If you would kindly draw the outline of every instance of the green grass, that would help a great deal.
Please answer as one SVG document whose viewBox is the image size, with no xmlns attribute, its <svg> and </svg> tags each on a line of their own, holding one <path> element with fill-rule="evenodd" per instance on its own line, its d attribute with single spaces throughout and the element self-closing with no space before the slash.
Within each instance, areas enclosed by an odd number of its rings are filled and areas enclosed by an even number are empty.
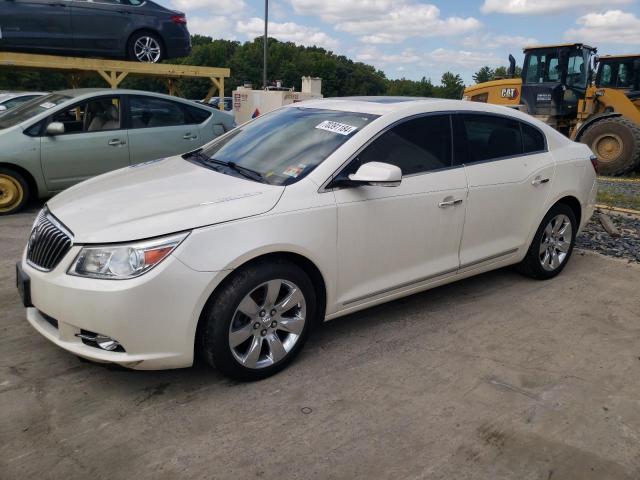
<svg viewBox="0 0 640 480">
<path fill-rule="evenodd" d="M 597 203 L 616 207 L 627 208 L 636 210 L 640 210 L 640 196 L 627 195 L 605 191 L 599 190 L 597 197 Z"/>
</svg>

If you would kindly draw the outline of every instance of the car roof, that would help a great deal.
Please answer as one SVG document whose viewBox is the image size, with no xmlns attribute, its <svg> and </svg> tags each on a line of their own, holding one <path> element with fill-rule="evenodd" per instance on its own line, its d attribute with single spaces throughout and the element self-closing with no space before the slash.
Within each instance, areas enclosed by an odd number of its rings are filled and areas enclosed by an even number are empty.
<svg viewBox="0 0 640 480">
<path fill-rule="evenodd" d="M 359 97 L 332 97 L 323 99 L 309 100 L 299 103 L 288 105 L 288 107 L 304 106 L 310 108 L 319 108 L 331 110 L 372 114 L 381 115 L 404 110 L 410 107 L 423 105 L 429 107 L 434 104 L 438 104 L 445 101 L 444 99 L 413 97 L 375 96 L 361 96 Z"/>
<path fill-rule="evenodd" d="M 48 94 L 48 92 L 41 92 L 19 91 L 0 91 L 0 97 L 7 98 L 9 97 L 14 98 L 25 96 L 38 95 L 42 96 Z"/>
<path fill-rule="evenodd" d="M 69 89 L 56 91 L 51 93 L 59 94 L 70 97 L 74 99 L 81 99 L 86 97 L 90 97 L 98 95 L 120 95 L 124 94 L 131 95 L 141 95 L 172 100 L 190 104 L 195 102 L 183 98 L 160 93 L 146 91 L 126 89 L 96 88 L 80 88 L 78 89 Z"/>
<path fill-rule="evenodd" d="M 532 117 L 512 108 L 492 104 L 450 99 L 415 97 L 371 96 L 373 97 L 340 97 L 312 100 L 291 104 L 286 107 L 290 108 L 295 107 L 317 108 L 340 111 L 374 114 L 382 116 L 387 114 L 418 111 L 426 113 L 461 111 L 468 111 L 500 114 L 526 119 L 533 121 Z"/>
</svg>

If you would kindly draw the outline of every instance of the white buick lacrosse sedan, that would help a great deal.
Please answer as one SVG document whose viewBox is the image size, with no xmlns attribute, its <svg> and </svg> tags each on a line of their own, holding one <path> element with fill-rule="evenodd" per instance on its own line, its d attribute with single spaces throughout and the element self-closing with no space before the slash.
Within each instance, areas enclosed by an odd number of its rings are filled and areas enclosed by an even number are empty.
<svg viewBox="0 0 640 480">
<path fill-rule="evenodd" d="M 536 280 L 557 276 L 570 259 L 576 235 L 592 214 L 596 189 L 592 152 L 583 144 L 575 143 L 531 117 L 514 110 L 478 103 L 442 100 L 380 97 L 333 99 L 294 104 L 266 114 L 222 136 L 197 151 L 115 171 L 77 185 L 50 200 L 38 216 L 16 274 L 31 325 L 56 345 L 87 359 L 141 369 L 189 367 L 197 353 L 229 377 L 245 380 L 262 379 L 284 368 L 300 352 L 314 324 L 476 274 L 513 264 Z"/>
</svg>

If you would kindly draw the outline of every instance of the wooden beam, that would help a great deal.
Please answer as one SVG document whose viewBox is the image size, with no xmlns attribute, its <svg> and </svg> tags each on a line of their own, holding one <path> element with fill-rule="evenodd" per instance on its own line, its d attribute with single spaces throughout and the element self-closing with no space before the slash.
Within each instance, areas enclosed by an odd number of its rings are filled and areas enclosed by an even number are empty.
<svg viewBox="0 0 640 480">
<path fill-rule="evenodd" d="M 0 52 L 0 66 L 8 66 L 26 68 L 35 68 L 57 70 L 113 71 L 139 74 L 147 76 L 180 77 L 226 78 L 230 76 L 230 69 L 226 68 L 196 66 L 176 64 L 157 64 L 115 60 L 109 60 L 75 57 L 69 57 L 46 55 L 27 54 L 11 52 Z"/>
<path fill-rule="evenodd" d="M 112 87 L 110 88 L 115 88 L 112 83 L 111 76 L 106 72 L 101 70 L 97 70 L 97 73 Z"/>
<path fill-rule="evenodd" d="M 71 71 L 71 84 L 73 88 L 78 88 L 80 76 L 88 72 L 96 72 L 104 79 L 111 88 L 116 89 L 129 74 L 160 77 L 166 79 L 170 95 L 181 95 L 176 81 L 181 78 L 207 78 L 213 83 L 207 94 L 206 101 L 208 102 L 217 89 L 220 99 L 224 98 L 224 79 L 230 77 L 230 70 L 226 68 L 193 66 L 187 65 L 159 64 L 144 63 L 127 61 L 105 60 L 86 58 L 28 54 L 8 52 L 0 52 L 0 67 L 8 66 L 16 68 L 56 70 L 61 71 Z M 221 110 L 225 109 L 223 100 L 219 106 Z"/>
</svg>

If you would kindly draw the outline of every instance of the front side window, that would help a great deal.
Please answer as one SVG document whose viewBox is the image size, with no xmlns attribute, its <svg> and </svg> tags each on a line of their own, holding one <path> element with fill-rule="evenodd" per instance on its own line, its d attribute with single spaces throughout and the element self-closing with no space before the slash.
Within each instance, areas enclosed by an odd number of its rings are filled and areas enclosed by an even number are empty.
<svg viewBox="0 0 640 480">
<path fill-rule="evenodd" d="M 402 172 L 403 176 L 431 171 L 449 167 L 452 163 L 452 146 L 450 120 L 449 115 L 434 115 L 417 118 L 407 121 L 395 126 L 380 136 L 358 155 L 356 167 L 369 162 L 382 162 L 398 166 Z"/>
<path fill-rule="evenodd" d="M 598 86 L 602 87 L 617 88 L 633 88 L 634 84 L 634 78 L 633 61 L 626 61 L 624 62 L 615 62 L 603 63 L 600 68 L 600 78 Z"/>
<path fill-rule="evenodd" d="M 132 129 L 142 128 L 164 127 L 182 125 L 186 125 L 185 110 L 176 102 L 159 98 L 131 96 L 129 101 L 130 115 L 130 125 Z"/>
<path fill-rule="evenodd" d="M 611 87 L 612 85 L 612 65 L 610 64 L 603 64 L 601 71 L 600 86 L 605 87 Z"/>
<path fill-rule="evenodd" d="M 560 78 L 559 63 L 557 51 L 553 51 L 545 52 L 529 53 L 525 60 L 525 65 L 526 73 L 525 80 L 527 84 L 554 82 L 558 82 Z"/>
<path fill-rule="evenodd" d="M 117 130 L 121 129 L 121 107 L 119 97 L 102 97 L 97 99 L 93 99 L 57 113 L 52 117 L 51 122 L 59 122 L 65 125 L 65 134 L 78 133 L 84 133 Z"/>
<path fill-rule="evenodd" d="M 581 53 L 570 56 L 568 61 L 567 80 L 567 85 L 582 88 L 586 87 L 587 79 L 587 65 L 584 58 Z"/>
<path fill-rule="evenodd" d="M 466 159 L 463 163 L 470 163 L 490 160 L 505 157 L 521 155 L 523 150 L 520 122 L 506 117 L 477 114 L 462 114 L 460 118 L 462 132 L 466 140 Z"/>
<path fill-rule="evenodd" d="M 35 98 L 3 114 L 0 118 L 0 129 L 10 128 L 44 112 L 48 111 L 65 102 L 69 101 L 73 97 L 59 94 L 52 94 Z"/>
<path fill-rule="evenodd" d="M 204 147 L 202 154 L 209 158 L 220 162 L 231 163 L 258 172 L 266 183 L 277 185 L 286 185 L 294 183 L 305 176 L 354 135 L 377 117 L 376 115 L 313 108 L 295 107 L 288 107 L 276 110 L 260 117 L 245 125 L 238 127 L 228 134 Z"/>
</svg>

